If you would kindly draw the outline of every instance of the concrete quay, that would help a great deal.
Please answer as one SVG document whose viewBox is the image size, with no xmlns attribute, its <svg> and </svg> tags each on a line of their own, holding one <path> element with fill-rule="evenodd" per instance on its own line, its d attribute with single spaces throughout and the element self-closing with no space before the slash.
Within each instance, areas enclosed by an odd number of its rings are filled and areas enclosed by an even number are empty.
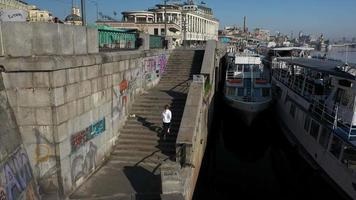
<svg viewBox="0 0 356 200">
<path fill-rule="evenodd" d="M 214 97 L 216 77 L 220 70 L 219 66 L 221 58 L 224 54 L 224 47 L 217 46 L 215 41 L 209 41 L 204 50 L 181 49 L 173 50 L 158 49 L 109 52 L 99 52 L 97 42 L 97 30 L 88 28 L 46 24 L 1 23 L 0 86 L 0 108 L 4 110 L 0 115 L 2 121 L 0 133 L 0 194 L 9 199 L 161 199 L 191 199 L 194 189 L 205 147 Z M 161 125 L 160 113 L 165 104 L 171 104 L 173 113 L 172 134 L 163 140 L 159 132 Z M 79 35 L 85 35 L 78 42 L 75 38 Z M 40 29 L 45 30 L 44 36 L 39 36 Z M 10 37 L 11 32 L 16 32 L 15 38 Z M 64 46 L 74 49 L 69 51 Z"/>
</svg>

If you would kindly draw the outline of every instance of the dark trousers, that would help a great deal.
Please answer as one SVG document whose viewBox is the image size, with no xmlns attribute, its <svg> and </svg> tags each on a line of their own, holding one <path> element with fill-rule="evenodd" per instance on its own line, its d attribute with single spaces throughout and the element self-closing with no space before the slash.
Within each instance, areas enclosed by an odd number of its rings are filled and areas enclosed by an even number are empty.
<svg viewBox="0 0 356 200">
<path fill-rule="evenodd" d="M 163 134 L 167 134 L 168 133 L 168 129 L 170 128 L 171 123 L 164 123 L 163 121 L 163 131 L 162 132 Z"/>
</svg>

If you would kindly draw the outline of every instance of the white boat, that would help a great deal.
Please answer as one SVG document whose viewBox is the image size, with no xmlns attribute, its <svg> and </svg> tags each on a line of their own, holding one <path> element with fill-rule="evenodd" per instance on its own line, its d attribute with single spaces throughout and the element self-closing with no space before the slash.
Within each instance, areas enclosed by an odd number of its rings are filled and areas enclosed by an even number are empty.
<svg viewBox="0 0 356 200">
<path fill-rule="evenodd" d="M 356 199 L 356 117 L 355 113 L 356 77 L 356 65 L 347 65 L 337 61 L 298 57 L 282 57 L 276 59 L 272 64 L 272 85 L 278 119 L 284 133 L 288 139 L 299 151 L 304 158 L 316 169 L 320 169 L 323 173 L 340 191 L 353 199 Z"/>
<path fill-rule="evenodd" d="M 228 65 L 226 71 L 226 78 L 224 88 L 224 96 L 227 103 L 238 112 L 241 119 L 248 125 L 250 125 L 259 113 L 268 108 L 272 100 L 271 89 L 271 85 L 269 81 L 269 74 L 265 72 L 260 56 L 251 52 L 245 52 L 243 53 L 232 53 L 228 54 Z"/>
</svg>

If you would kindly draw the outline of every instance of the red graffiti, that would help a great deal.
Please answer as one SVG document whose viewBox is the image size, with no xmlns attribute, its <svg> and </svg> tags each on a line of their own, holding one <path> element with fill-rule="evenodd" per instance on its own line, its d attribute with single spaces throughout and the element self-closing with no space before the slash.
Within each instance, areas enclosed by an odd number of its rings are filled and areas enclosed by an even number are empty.
<svg viewBox="0 0 356 200">
<path fill-rule="evenodd" d="M 121 93 L 122 92 L 127 89 L 128 89 L 128 86 L 129 84 L 127 80 L 123 80 L 119 85 L 119 89 Z"/>
</svg>

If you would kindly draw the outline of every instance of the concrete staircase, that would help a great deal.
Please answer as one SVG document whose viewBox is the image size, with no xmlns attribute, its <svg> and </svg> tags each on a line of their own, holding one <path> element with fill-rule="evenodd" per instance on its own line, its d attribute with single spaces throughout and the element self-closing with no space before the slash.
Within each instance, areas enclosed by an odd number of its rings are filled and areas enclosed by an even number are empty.
<svg viewBox="0 0 356 200">
<path fill-rule="evenodd" d="M 178 171 L 175 159 L 175 143 L 181 120 L 183 113 L 189 87 L 194 74 L 199 74 L 200 72 L 204 51 L 200 50 L 174 50 L 170 56 L 167 68 L 158 85 L 141 96 L 137 97 L 130 111 L 130 116 L 121 131 L 118 142 L 108 162 L 82 186 L 70 197 L 73 199 L 79 199 L 95 197 L 104 197 L 104 199 L 115 199 L 118 197 L 130 199 L 134 198 L 147 199 L 158 199 L 162 198 L 162 192 L 163 188 L 161 180 L 161 172 L 169 173 Z M 162 125 L 161 113 L 167 103 L 171 106 L 172 115 L 171 134 L 164 140 L 160 133 Z M 167 176 L 169 179 L 164 181 L 170 186 L 170 194 L 179 196 L 180 190 L 180 183 L 176 176 Z M 101 181 L 105 186 L 101 187 Z"/>
<path fill-rule="evenodd" d="M 118 145 L 113 153 L 118 162 L 128 165 L 142 164 L 156 166 L 168 159 L 175 160 L 175 141 L 184 109 L 186 99 L 190 84 L 192 80 L 192 75 L 200 73 L 200 71 L 203 55 L 203 51 L 176 50 L 171 54 L 168 64 L 166 72 L 161 78 L 160 83 L 146 94 L 139 97 L 134 103 L 130 112 L 134 117 L 128 119 L 120 134 Z M 160 130 L 162 125 L 161 113 L 166 104 L 171 105 L 172 117 L 171 134 L 164 141 L 160 134 Z"/>
</svg>

